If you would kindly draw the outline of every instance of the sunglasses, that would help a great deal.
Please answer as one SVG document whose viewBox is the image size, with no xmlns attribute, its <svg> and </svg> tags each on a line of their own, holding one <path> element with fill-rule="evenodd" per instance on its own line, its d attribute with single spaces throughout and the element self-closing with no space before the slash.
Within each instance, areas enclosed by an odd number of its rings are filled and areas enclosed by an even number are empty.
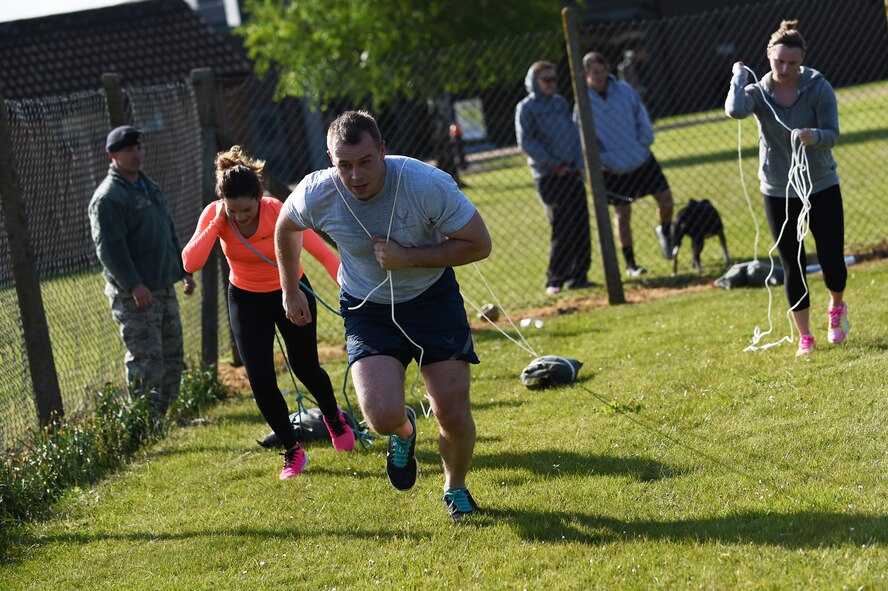
<svg viewBox="0 0 888 591">
<path fill-rule="evenodd" d="M 556 82 L 557 78 L 553 76 L 551 77 L 542 77 L 541 76 L 540 81 L 544 83 L 552 83 Z"/>
</svg>

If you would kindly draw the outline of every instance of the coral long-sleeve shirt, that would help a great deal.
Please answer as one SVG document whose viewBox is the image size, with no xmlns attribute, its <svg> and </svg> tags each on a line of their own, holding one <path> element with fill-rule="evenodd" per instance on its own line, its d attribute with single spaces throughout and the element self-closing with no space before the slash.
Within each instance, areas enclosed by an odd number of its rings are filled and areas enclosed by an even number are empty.
<svg viewBox="0 0 888 591">
<path fill-rule="evenodd" d="M 230 269 L 229 281 L 238 288 L 251 292 L 264 293 L 281 289 L 278 268 L 256 254 L 257 252 L 271 261 L 276 261 L 274 246 L 274 232 L 279 213 L 283 205 L 281 201 L 268 197 L 261 197 L 259 207 L 259 221 L 257 229 L 250 237 L 243 237 L 250 246 L 245 245 L 235 232 L 231 221 L 225 217 L 217 217 L 218 201 L 208 204 L 200 216 L 195 232 L 181 253 L 186 272 L 193 273 L 204 266 L 215 243 L 216 238 L 220 239 L 223 252 L 227 259 Z M 340 262 L 337 256 L 317 234 L 308 229 L 304 233 L 303 248 L 323 265 L 334 281 L 338 282 L 337 276 Z M 300 266 L 299 276 L 303 276 L 303 270 Z"/>
</svg>

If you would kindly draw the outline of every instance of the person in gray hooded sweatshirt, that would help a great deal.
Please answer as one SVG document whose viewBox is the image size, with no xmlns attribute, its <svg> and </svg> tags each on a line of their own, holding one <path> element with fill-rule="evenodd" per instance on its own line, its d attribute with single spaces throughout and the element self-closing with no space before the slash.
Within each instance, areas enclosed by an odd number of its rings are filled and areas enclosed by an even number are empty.
<svg viewBox="0 0 888 591">
<path fill-rule="evenodd" d="M 546 283 L 547 293 L 552 294 L 559 293 L 564 285 L 571 289 L 593 287 L 587 276 L 591 262 L 591 241 L 587 200 L 584 182 L 584 160 L 578 129 L 572 120 L 571 109 L 566 100 L 557 93 L 557 79 L 555 65 L 547 61 L 538 61 L 531 66 L 524 81 L 528 94 L 516 107 L 515 122 L 517 143 L 527 155 L 536 188 L 551 227 L 551 238 Z"/>
<path fill-rule="evenodd" d="M 815 240 L 818 260 L 823 269 L 823 278 L 830 295 L 828 310 L 828 342 L 842 343 L 850 329 L 843 295 L 847 279 L 847 270 L 844 259 L 844 221 L 842 199 L 836 167 L 831 151 L 839 136 L 838 112 L 835 91 L 819 71 L 802 66 L 807 50 L 805 42 L 797 28 L 797 21 L 783 21 L 779 29 L 771 36 L 767 52 L 771 69 L 758 83 L 747 85 L 747 72 L 742 62 L 735 63 L 729 92 L 725 104 L 726 115 L 739 120 L 753 114 L 758 118 L 760 153 L 759 177 L 765 212 L 775 241 L 788 220 L 777 245 L 785 275 L 785 290 L 800 337 L 797 355 L 809 355 L 816 346 L 809 325 L 810 300 L 805 282 L 806 255 L 804 245 L 799 243 L 794 224 L 804 204 L 788 181 L 792 157 L 791 133 L 784 124 L 798 132 L 798 139 L 805 147 L 811 184 L 809 228 Z"/>
<path fill-rule="evenodd" d="M 590 52 L 583 57 L 584 73 L 599 147 L 603 179 L 609 202 L 614 205 L 614 222 L 616 237 L 624 256 L 627 276 L 637 277 L 647 271 L 635 261 L 631 220 L 631 203 L 649 194 L 657 201 L 657 211 L 660 222 L 654 229 L 663 255 L 666 259 L 672 259 L 672 246 L 669 241 L 674 199 L 668 182 L 650 146 L 654 143 L 654 131 L 647 111 L 638 93 L 630 84 L 616 79 L 610 72 L 610 65 L 602 53 Z"/>
</svg>

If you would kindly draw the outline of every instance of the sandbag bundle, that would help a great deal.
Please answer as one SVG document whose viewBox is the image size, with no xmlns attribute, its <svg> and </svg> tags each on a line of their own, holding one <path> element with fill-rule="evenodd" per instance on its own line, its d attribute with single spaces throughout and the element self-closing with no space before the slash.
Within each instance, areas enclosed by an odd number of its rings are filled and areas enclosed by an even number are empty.
<svg viewBox="0 0 888 591">
<path fill-rule="evenodd" d="M 733 265 L 725 274 L 714 281 L 715 285 L 727 290 L 739 287 L 764 287 L 766 282 L 772 286 L 783 284 L 784 274 L 782 267 L 775 265 L 771 273 L 771 266 L 755 260 Z M 770 272 L 771 277 L 767 278 Z"/>
<path fill-rule="evenodd" d="M 551 355 L 538 357 L 531 362 L 521 373 L 521 381 L 529 390 L 536 390 L 575 382 L 579 371 L 583 363 L 575 359 Z"/>
</svg>

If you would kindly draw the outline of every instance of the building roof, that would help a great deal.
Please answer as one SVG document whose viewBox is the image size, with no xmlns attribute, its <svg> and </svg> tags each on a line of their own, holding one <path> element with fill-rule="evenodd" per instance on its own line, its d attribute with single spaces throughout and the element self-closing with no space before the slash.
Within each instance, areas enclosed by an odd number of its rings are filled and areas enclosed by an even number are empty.
<svg viewBox="0 0 888 591">
<path fill-rule="evenodd" d="M 31 19 L 0 23 L 0 54 L 4 58 L 0 70 L 0 92 L 7 100 L 69 94 L 73 92 L 102 88 L 101 74 L 111 72 L 119 74 L 122 86 L 143 86 L 187 80 L 193 68 L 211 67 L 219 79 L 240 79 L 253 71 L 242 50 L 215 32 L 182 0 L 149 0 L 104 8 Z"/>
</svg>

